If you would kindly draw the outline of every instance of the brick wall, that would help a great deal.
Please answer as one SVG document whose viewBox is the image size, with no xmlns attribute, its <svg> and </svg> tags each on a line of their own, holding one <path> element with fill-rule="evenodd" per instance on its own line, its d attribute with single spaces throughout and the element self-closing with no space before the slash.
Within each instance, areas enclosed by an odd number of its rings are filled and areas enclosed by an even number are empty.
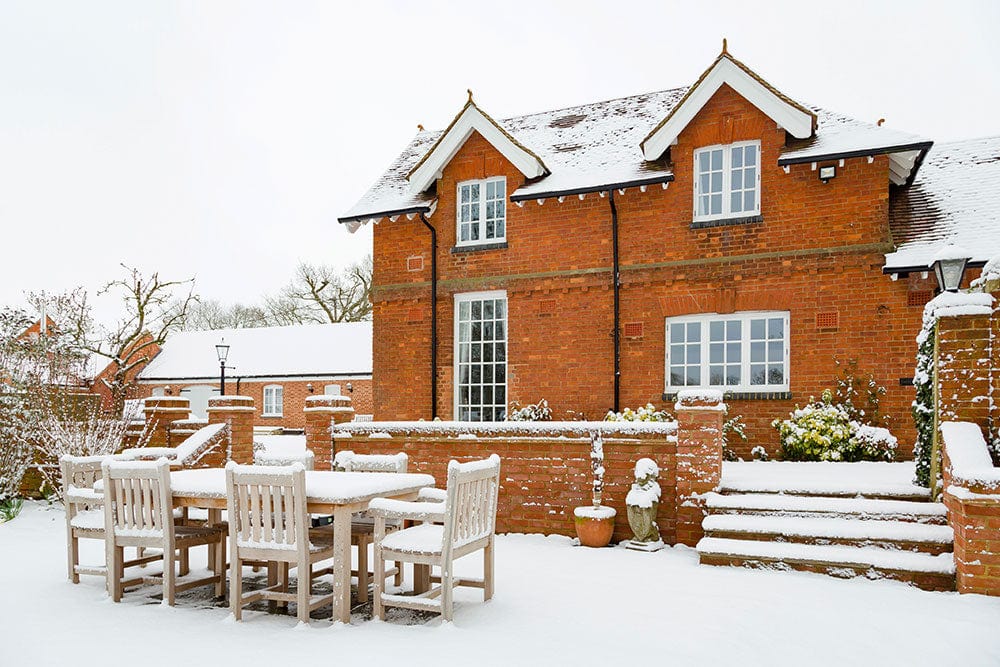
<svg viewBox="0 0 1000 667">
<path fill-rule="evenodd" d="M 621 278 L 621 322 L 642 333 L 622 339 L 621 407 L 650 403 L 669 410 L 672 401 L 663 399 L 665 376 L 665 318 L 676 315 L 757 310 L 791 311 L 791 400 L 728 400 L 733 413 L 745 416 L 750 443 L 736 447 L 745 457 L 756 443 L 774 451 L 779 441 L 769 422 L 831 387 L 839 371 L 834 360 L 857 359 L 860 373 L 871 372 L 888 391 L 882 406 L 906 456 L 915 437 L 909 410 L 915 392 L 899 380 L 912 377 L 922 307 L 933 291 L 933 280 L 914 275 L 894 282 L 880 272 L 888 246 L 888 157 L 852 158 L 838 165 L 837 177 L 824 186 L 809 164 L 792 166 L 787 174 L 775 163 L 786 137 L 761 112 L 724 86 L 687 127 L 670 153 L 676 180 L 667 187 L 632 188 L 614 194 L 619 213 Z M 438 415 L 453 418 L 453 298 L 456 293 L 500 289 L 508 293 L 508 398 L 524 404 L 546 398 L 558 419 L 568 412 L 598 418 L 613 405 L 613 316 L 611 218 L 608 198 L 594 194 L 508 205 L 507 248 L 455 253 L 455 188 L 462 180 L 504 175 L 508 195 L 523 183 L 523 176 L 478 134 L 473 134 L 444 170 L 437 184 L 438 206 L 430 220 L 438 232 Z M 419 220 L 402 217 L 374 227 L 374 410 L 377 420 L 430 418 L 430 235 Z M 761 140 L 761 223 L 692 230 L 693 150 L 699 146 L 750 139 Z"/>
<path fill-rule="evenodd" d="M 239 395 L 252 397 L 258 409 L 253 422 L 253 426 L 278 426 L 291 429 L 305 429 L 305 419 L 303 410 L 309 397 L 323 394 L 325 386 L 329 384 L 339 384 L 343 395 L 349 397 L 358 414 L 369 414 L 373 413 L 372 394 L 372 382 L 370 378 L 333 379 L 325 378 L 280 380 L 262 382 L 241 380 L 238 389 Z M 281 417 L 266 417 L 262 415 L 264 386 L 281 385 L 283 389 L 283 409 Z M 218 381 L 199 383 L 187 383 L 177 382 L 139 385 L 139 398 L 151 396 L 155 388 L 165 389 L 169 386 L 172 396 L 184 396 L 181 390 L 187 387 L 203 385 L 218 388 Z M 235 394 L 237 390 L 236 378 L 227 378 L 227 394 Z M 347 382 L 351 383 L 353 391 L 348 391 Z"/>
<path fill-rule="evenodd" d="M 316 470 L 330 469 L 334 451 L 350 450 L 366 454 L 408 453 L 408 471 L 432 474 L 440 487 L 446 486 L 448 460 L 478 460 L 495 453 L 501 457 L 501 482 L 497 521 L 497 532 L 536 533 L 574 535 L 573 508 L 591 504 L 592 475 L 588 429 L 602 429 L 605 461 L 603 504 L 617 509 L 614 541 L 632 538 L 624 501 L 633 481 L 635 461 L 644 457 L 653 459 L 661 469 L 659 481 L 662 491 L 656 520 L 663 540 L 693 545 L 700 536 L 703 513 L 696 495 L 715 489 L 721 476 L 721 405 L 717 399 L 698 399 L 678 408 L 679 428 L 664 424 L 652 425 L 657 431 L 648 430 L 649 424 L 569 422 L 525 425 L 519 422 L 481 426 L 451 422 L 429 423 L 418 428 L 405 424 L 349 422 L 350 415 L 329 413 L 342 406 L 312 406 L 308 415 L 326 423 L 307 430 L 307 447 L 316 454 Z"/>
</svg>

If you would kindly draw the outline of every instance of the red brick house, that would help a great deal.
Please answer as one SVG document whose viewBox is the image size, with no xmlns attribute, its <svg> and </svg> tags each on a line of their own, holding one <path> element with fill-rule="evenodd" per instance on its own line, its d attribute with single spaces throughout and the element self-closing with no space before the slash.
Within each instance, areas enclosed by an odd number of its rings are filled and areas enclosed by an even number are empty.
<svg viewBox="0 0 1000 667">
<path fill-rule="evenodd" d="M 679 387 L 724 388 L 731 411 L 745 416 L 751 444 L 778 445 L 770 422 L 832 385 L 838 370 L 834 360 L 854 360 L 888 389 L 882 405 L 905 451 L 914 437 L 909 413 L 915 346 L 923 306 L 937 288 L 926 264 L 944 240 L 953 240 L 973 251 L 973 267 L 1000 250 L 1000 215 L 979 216 L 984 179 L 1000 180 L 986 159 L 1000 155 L 1000 140 L 936 146 L 928 139 L 800 103 L 783 94 L 724 50 L 692 86 L 497 121 L 470 100 L 444 131 L 421 131 L 362 200 L 338 220 L 353 231 L 366 222 L 378 223 L 374 230 L 374 411 L 376 419 L 503 420 L 511 402 L 532 403 L 545 397 L 558 418 L 569 412 L 599 419 L 607 410 L 652 403 L 670 409 Z M 972 200 L 953 195 L 964 188 Z"/>
<path fill-rule="evenodd" d="M 349 396 L 357 414 L 372 414 L 372 322 L 346 323 L 178 332 L 171 335 L 160 352 L 138 375 L 138 397 L 171 395 L 189 398 L 193 418 L 205 418 L 208 398 L 219 395 L 220 369 L 215 346 L 223 340 L 230 346 L 226 375 L 226 395 L 252 396 L 256 409 L 254 425 L 301 429 L 305 424 L 305 399 L 310 395 L 339 394 Z"/>
</svg>

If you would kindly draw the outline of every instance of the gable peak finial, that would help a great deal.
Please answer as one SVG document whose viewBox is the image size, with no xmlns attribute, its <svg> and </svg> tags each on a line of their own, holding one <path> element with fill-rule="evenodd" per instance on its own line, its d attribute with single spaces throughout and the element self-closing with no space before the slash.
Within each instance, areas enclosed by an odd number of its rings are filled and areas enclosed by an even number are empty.
<svg viewBox="0 0 1000 667">
<path fill-rule="evenodd" d="M 468 97 L 468 103 L 474 103 L 473 96 L 473 92 L 470 87 L 470 89 L 467 89 Z"/>
<path fill-rule="evenodd" d="M 724 36 L 722 42 L 722 50 L 721 54 L 724 55 L 728 55 L 727 40 Z"/>
</svg>

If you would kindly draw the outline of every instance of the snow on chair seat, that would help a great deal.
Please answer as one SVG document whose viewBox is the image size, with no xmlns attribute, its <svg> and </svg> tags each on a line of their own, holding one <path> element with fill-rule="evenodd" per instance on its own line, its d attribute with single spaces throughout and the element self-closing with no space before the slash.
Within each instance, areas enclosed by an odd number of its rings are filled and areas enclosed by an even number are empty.
<svg viewBox="0 0 1000 667">
<path fill-rule="evenodd" d="M 443 508 L 439 503 L 394 501 L 374 499 L 368 507 L 376 520 L 375 536 L 376 591 L 373 614 L 384 621 L 386 605 L 439 612 L 447 622 L 453 619 L 453 590 L 455 586 L 471 586 L 483 589 L 484 601 L 492 598 L 493 590 L 495 524 L 499 486 L 500 458 L 494 453 L 488 459 L 461 464 L 453 460 L 448 465 L 447 495 Z M 383 574 L 386 559 L 414 563 L 414 596 L 386 594 Z M 454 560 L 479 550 L 483 550 L 483 578 L 461 578 L 454 575 Z M 440 518 L 440 525 L 427 523 L 403 529 L 390 535 L 386 535 L 386 519 L 432 520 Z M 440 567 L 440 577 L 430 577 L 430 567 Z M 436 579 L 439 585 L 432 588 L 429 583 Z"/>
</svg>

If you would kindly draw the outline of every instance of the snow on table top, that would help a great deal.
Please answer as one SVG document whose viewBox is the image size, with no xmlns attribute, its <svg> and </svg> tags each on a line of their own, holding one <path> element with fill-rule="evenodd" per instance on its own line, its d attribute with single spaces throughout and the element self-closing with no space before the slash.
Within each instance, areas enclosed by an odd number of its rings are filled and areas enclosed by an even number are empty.
<svg viewBox="0 0 1000 667">
<path fill-rule="evenodd" d="M 849 495 L 899 495 L 929 497 L 929 490 L 914 484 L 914 462 L 891 463 L 875 462 L 841 463 L 837 462 L 724 462 L 720 487 L 731 491 Z"/>
<path fill-rule="evenodd" d="M 412 473 L 361 473 L 318 471 L 306 471 L 306 495 L 311 502 L 338 504 L 367 500 L 384 495 L 391 495 L 418 490 L 423 487 L 434 485 L 435 481 L 431 475 Z M 225 470 L 220 468 L 175 471 L 171 473 L 171 487 L 174 496 L 189 497 L 226 498 Z"/>
<path fill-rule="evenodd" d="M 953 554 L 949 552 L 936 555 L 871 547 L 859 547 L 839 545 L 819 545 L 705 537 L 698 542 L 696 549 L 701 553 L 719 554 L 781 560 L 807 560 L 838 564 L 917 572 L 953 574 L 955 570 Z"/>
<path fill-rule="evenodd" d="M 141 380 L 210 379 L 218 379 L 218 363 L 215 346 L 222 337 L 231 346 L 228 362 L 235 366 L 239 376 L 261 376 L 357 374 L 365 375 L 372 373 L 372 322 L 344 323 L 176 332 L 169 337 L 160 353 L 139 374 Z"/>
<path fill-rule="evenodd" d="M 905 515 L 921 517 L 937 517 L 946 515 L 946 508 L 942 503 L 861 498 L 838 498 L 755 493 L 736 495 L 727 495 L 711 492 L 703 495 L 707 507 L 721 509 L 782 511 L 793 512 L 815 512 L 872 515 Z"/>
<path fill-rule="evenodd" d="M 934 255 L 946 242 L 952 242 L 969 250 L 973 261 L 984 262 L 1000 252 L 1000 136 L 936 144 L 929 152 L 912 185 L 894 192 L 890 200 L 890 227 L 896 246 L 895 251 L 886 255 L 885 269 L 927 266 Z"/>
<path fill-rule="evenodd" d="M 704 530 L 775 534 L 791 536 L 857 539 L 878 539 L 947 544 L 953 540 L 953 529 L 946 525 L 923 524 L 905 521 L 864 520 L 860 519 L 746 515 L 732 514 L 717 514 L 706 517 L 702 523 Z"/>
</svg>

